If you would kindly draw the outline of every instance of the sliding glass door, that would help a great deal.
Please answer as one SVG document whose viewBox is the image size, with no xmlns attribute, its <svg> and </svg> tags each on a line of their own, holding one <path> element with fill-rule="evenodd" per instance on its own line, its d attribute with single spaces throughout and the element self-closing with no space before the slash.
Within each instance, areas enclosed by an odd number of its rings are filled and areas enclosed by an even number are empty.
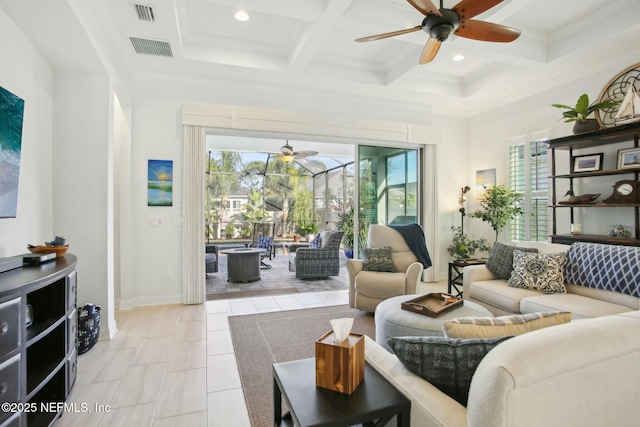
<svg viewBox="0 0 640 427">
<path fill-rule="evenodd" d="M 379 224 L 388 225 L 420 223 L 421 214 L 420 175 L 421 177 L 420 149 L 410 149 L 370 146 L 359 145 L 358 150 L 358 182 L 359 186 L 358 201 L 358 220 L 360 225 L 357 230 L 360 235 L 358 242 L 360 247 L 365 244 L 368 224 Z"/>
</svg>

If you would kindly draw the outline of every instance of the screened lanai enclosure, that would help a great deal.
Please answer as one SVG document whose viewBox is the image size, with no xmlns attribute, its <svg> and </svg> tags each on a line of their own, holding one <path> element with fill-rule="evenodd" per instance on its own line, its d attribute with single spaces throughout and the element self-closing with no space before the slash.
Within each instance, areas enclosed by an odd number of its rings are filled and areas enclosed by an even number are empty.
<svg viewBox="0 0 640 427">
<path fill-rule="evenodd" d="M 249 241 L 256 230 L 257 223 L 272 229 L 262 231 L 275 237 L 289 240 L 314 234 L 323 229 L 335 229 L 338 213 L 346 211 L 353 205 L 354 193 L 354 157 L 347 154 L 354 149 L 349 146 L 335 148 L 336 144 L 312 144 L 308 142 L 216 136 L 207 138 L 208 154 L 206 173 L 205 229 L 207 242 Z M 283 154 L 279 148 L 284 145 L 292 147 L 292 154 Z M 309 146 L 314 149 L 302 149 Z"/>
</svg>

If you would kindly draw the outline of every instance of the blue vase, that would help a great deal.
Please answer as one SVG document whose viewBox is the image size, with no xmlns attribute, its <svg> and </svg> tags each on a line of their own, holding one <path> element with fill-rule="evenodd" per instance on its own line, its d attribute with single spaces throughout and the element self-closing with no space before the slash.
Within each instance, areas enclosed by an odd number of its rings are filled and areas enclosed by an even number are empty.
<svg viewBox="0 0 640 427">
<path fill-rule="evenodd" d="M 353 249 L 351 248 L 345 248 L 344 251 L 346 258 L 351 259 L 353 258 Z"/>
</svg>

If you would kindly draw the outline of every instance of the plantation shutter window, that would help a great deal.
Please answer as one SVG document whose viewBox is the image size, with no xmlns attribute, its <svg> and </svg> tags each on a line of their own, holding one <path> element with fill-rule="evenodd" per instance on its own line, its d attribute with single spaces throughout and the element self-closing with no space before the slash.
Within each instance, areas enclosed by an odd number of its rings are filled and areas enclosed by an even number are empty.
<svg viewBox="0 0 640 427">
<path fill-rule="evenodd" d="M 511 221 L 509 225 L 509 237 L 511 242 L 532 241 L 546 241 L 548 234 L 548 160 L 547 146 L 548 132 L 537 132 L 539 133 L 512 138 L 509 145 L 509 185 L 511 189 L 522 194 L 521 203 L 525 214 Z"/>
</svg>

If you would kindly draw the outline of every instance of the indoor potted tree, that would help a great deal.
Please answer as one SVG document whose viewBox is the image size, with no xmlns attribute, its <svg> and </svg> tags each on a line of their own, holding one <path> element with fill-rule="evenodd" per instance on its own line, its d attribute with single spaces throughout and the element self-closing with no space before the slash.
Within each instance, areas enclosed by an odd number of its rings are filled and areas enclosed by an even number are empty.
<svg viewBox="0 0 640 427">
<path fill-rule="evenodd" d="M 611 108 L 619 103 L 616 101 L 608 100 L 598 103 L 589 104 L 589 99 L 587 94 L 584 94 L 579 97 L 575 107 L 571 107 L 563 104 L 552 104 L 553 107 L 565 109 L 562 117 L 566 123 L 575 122 L 573 133 L 576 134 L 598 130 L 600 127 L 596 119 L 588 117 L 597 110 Z"/>
<path fill-rule="evenodd" d="M 485 193 L 480 199 L 481 209 L 475 211 L 469 214 L 472 218 L 478 218 L 489 223 L 495 232 L 495 241 L 497 241 L 499 232 L 507 225 L 508 221 L 513 219 L 523 214 L 523 210 L 519 205 L 519 199 L 522 197 L 520 193 L 513 191 L 502 185 L 496 185 L 491 187 L 485 187 Z"/>
<path fill-rule="evenodd" d="M 476 251 L 485 252 L 489 251 L 490 247 L 487 240 L 484 237 L 477 240 L 471 239 L 465 234 L 462 227 L 458 227 L 452 226 L 453 236 L 452 242 L 447 249 L 448 253 L 455 259 L 468 259 L 473 257 Z"/>
</svg>

